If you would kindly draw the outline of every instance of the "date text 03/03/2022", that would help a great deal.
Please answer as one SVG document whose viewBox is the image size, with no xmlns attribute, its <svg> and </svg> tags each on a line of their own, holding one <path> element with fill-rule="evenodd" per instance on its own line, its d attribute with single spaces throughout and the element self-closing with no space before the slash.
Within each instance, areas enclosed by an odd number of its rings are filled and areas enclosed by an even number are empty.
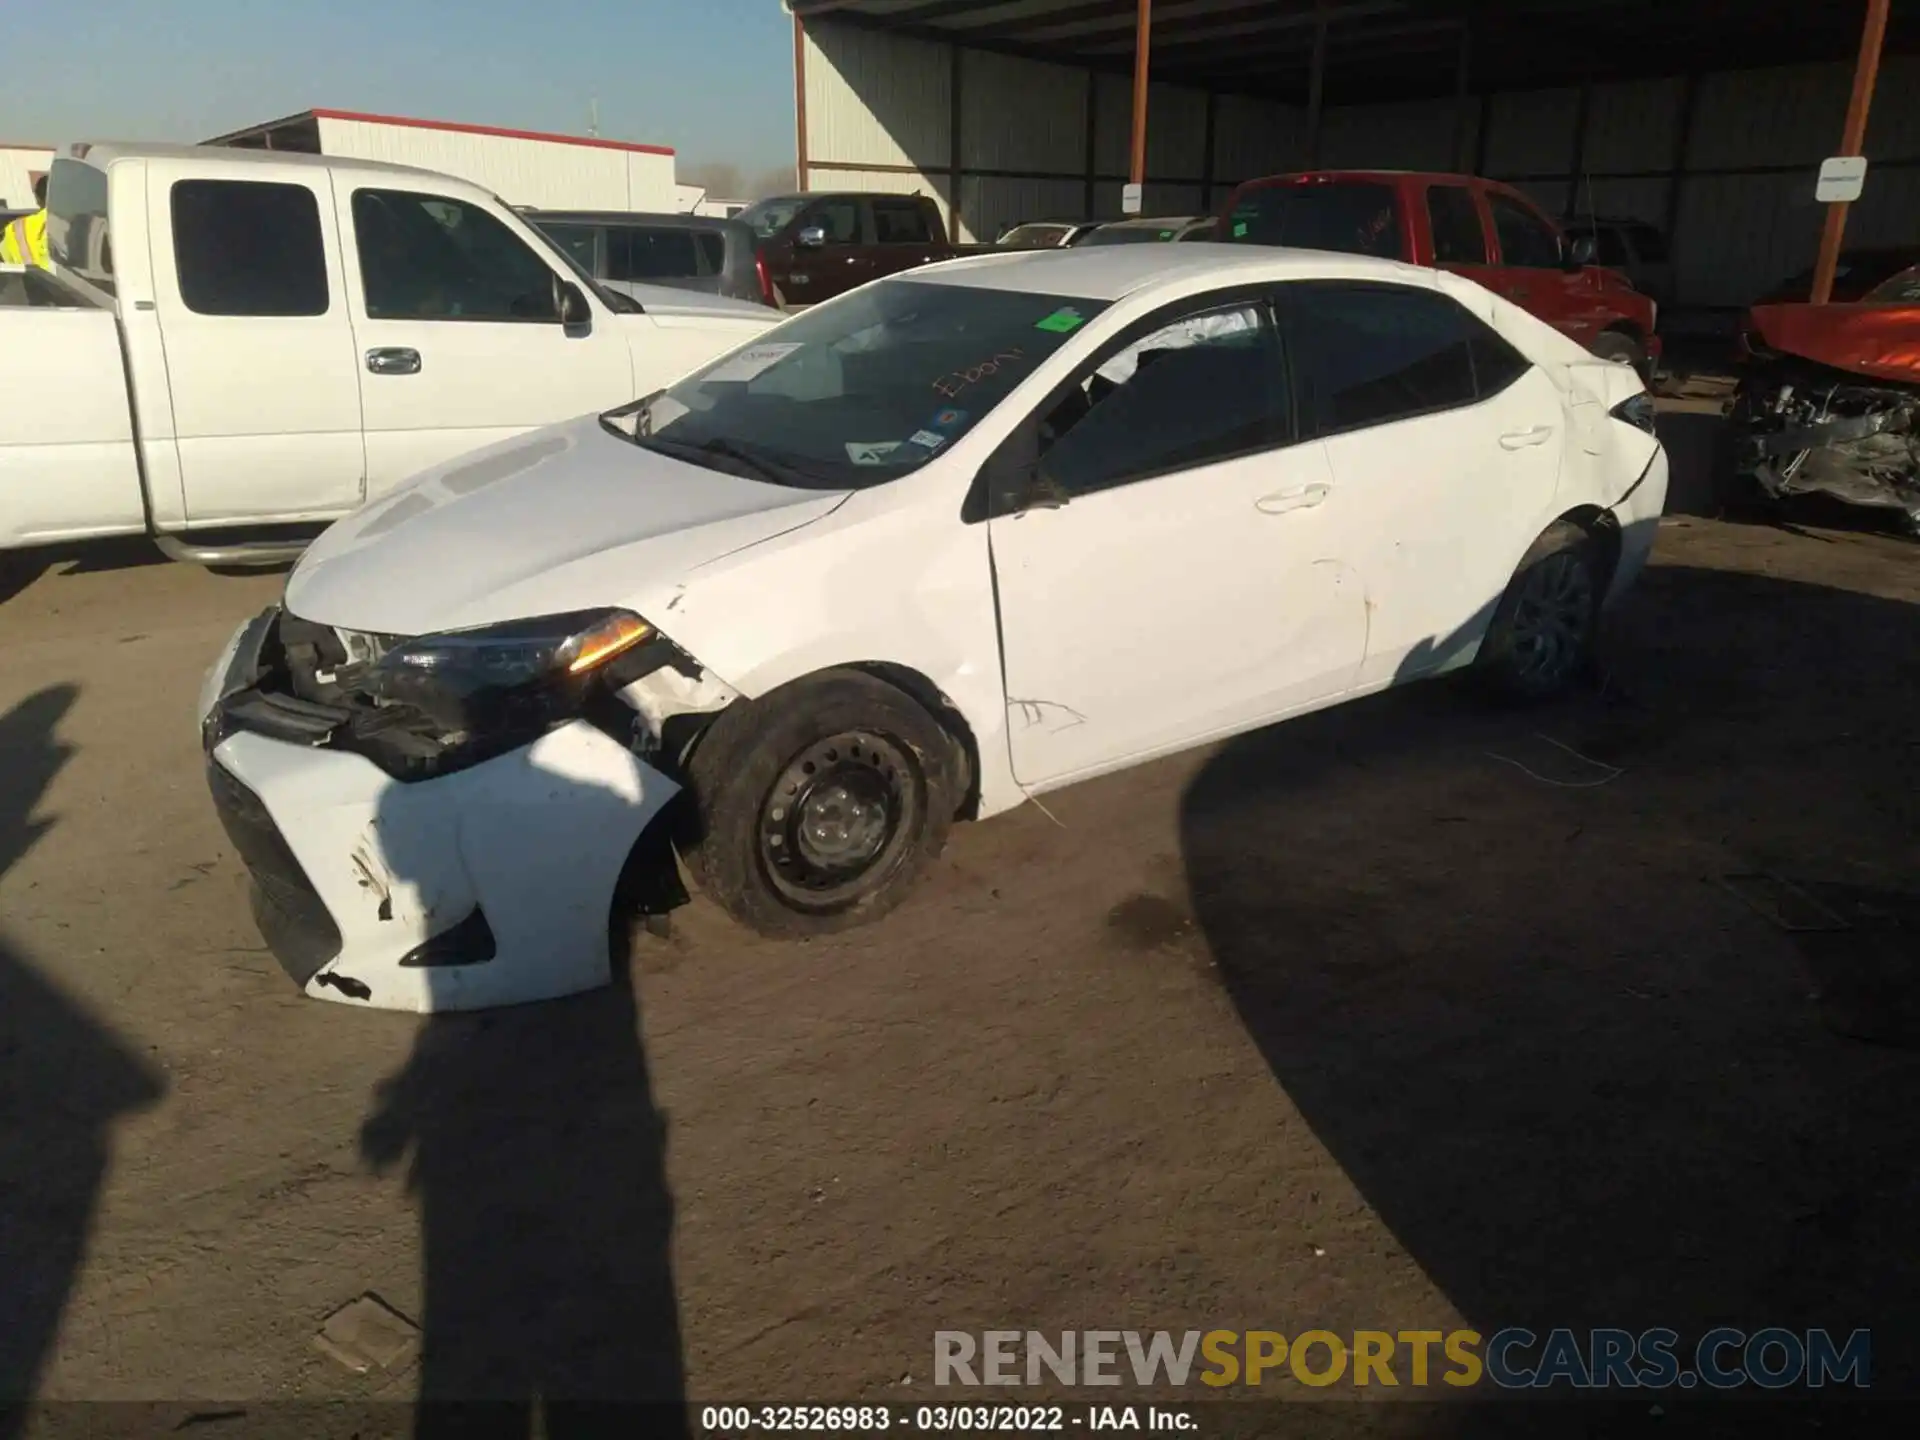
<svg viewBox="0 0 1920 1440">
<path fill-rule="evenodd" d="M 708 1405 L 699 1410 L 700 1433 L 721 1436 L 747 1436 L 794 1432 L 875 1433 L 897 1429 L 913 1433 L 995 1433 L 1019 1435 L 1084 1431 L 1137 1431 L 1166 1434 L 1191 1433 L 1199 1429 L 1198 1417 L 1188 1409 L 1140 1404 L 1031 1405 L 944 1404 L 924 1405 Z"/>
</svg>

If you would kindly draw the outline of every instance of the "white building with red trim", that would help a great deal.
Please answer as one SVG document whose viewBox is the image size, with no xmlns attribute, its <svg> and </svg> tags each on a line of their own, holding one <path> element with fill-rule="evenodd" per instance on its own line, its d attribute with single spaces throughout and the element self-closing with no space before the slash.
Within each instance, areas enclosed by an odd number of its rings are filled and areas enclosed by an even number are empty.
<svg viewBox="0 0 1920 1440">
<path fill-rule="evenodd" d="M 672 212 L 677 209 L 673 150 L 669 147 L 600 138 L 515 130 L 479 125 L 329 109 L 314 109 L 212 138 L 208 144 L 323 154 L 404 164 L 452 175 L 486 187 L 512 205 L 559 209 Z"/>
</svg>

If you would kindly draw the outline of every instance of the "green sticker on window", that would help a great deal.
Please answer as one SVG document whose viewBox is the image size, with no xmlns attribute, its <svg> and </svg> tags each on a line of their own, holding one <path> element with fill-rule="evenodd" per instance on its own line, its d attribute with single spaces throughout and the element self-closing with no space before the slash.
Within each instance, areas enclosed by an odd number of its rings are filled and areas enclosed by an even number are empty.
<svg viewBox="0 0 1920 1440">
<path fill-rule="evenodd" d="M 1159 231 L 1158 238 L 1162 240 L 1169 240 L 1173 238 L 1175 231 L 1171 229 L 1164 229 Z"/>
<path fill-rule="evenodd" d="M 1248 232 L 1249 228 L 1248 222 L 1243 221 L 1233 224 L 1232 233 L 1235 237 L 1245 236 Z"/>
<path fill-rule="evenodd" d="M 1037 322 L 1034 328 L 1053 333 L 1068 333 L 1080 326 L 1084 321 L 1084 317 L 1075 309 L 1067 306 L 1053 312 Z"/>
</svg>

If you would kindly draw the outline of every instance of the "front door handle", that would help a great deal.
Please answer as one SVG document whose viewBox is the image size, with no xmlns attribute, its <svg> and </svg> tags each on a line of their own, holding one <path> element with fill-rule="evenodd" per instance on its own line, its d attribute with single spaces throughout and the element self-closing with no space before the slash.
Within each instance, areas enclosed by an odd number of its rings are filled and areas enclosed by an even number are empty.
<svg viewBox="0 0 1920 1440">
<path fill-rule="evenodd" d="M 1544 444 L 1554 433 L 1552 427 L 1543 425 L 1524 430 L 1505 433 L 1500 438 L 1501 447 L 1511 451 Z"/>
<path fill-rule="evenodd" d="M 407 375 L 419 373 L 422 366 L 421 356 L 417 350 L 409 347 L 377 347 L 367 351 L 365 359 L 368 371 L 377 375 Z"/>
<path fill-rule="evenodd" d="M 1330 492 L 1330 487 L 1324 484 L 1315 484 L 1288 491 L 1278 492 L 1262 497 L 1256 501 L 1256 508 L 1263 513 L 1273 515 L 1316 506 L 1322 503 Z"/>
</svg>

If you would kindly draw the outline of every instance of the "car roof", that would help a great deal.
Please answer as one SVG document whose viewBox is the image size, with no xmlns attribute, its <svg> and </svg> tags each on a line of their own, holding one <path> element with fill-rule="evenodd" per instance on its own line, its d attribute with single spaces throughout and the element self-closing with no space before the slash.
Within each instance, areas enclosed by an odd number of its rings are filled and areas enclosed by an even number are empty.
<svg viewBox="0 0 1920 1440">
<path fill-rule="evenodd" d="M 1328 252 L 1262 246 L 1194 243 L 1181 245 L 1079 247 L 1033 251 L 998 251 L 966 256 L 900 273 L 893 282 L 953 284 L 1115 301 L 1137 292 L 1159 288 L 1184 288 L 1185 283 L 1202 276 L 1215 275 L 1223 285 L 1314 278 L 1374 279 L 1432 287 L 1434 272 L 1395 261 Z"/>
<path fill-rule="evenodd" d="M 1162 229 L 1175 228 L 1189 224 L 1202 217 L 1187 215 L 1180 216 L 1150 217 L 1130 217 L 1125 219 L 1100 223 L 1099 228 L 1106 229 Z"/>
<path fill-rule="evenodd" d="M 528 207 L 519 211 L 523 216 L 536 222 L 548 221 L 616 225 L 643 225 L 717 229 L 746 228 L 736 217 L 705 216 L 684 212 L 626 212 L 618 211 L 543 209 Z"/>
<path fill-rule="evenodd" d="M 103 168 L 119 159 L 171 159 L 211 165 L 311 168 L 343 172 L 363 172 L 448 181 L 473 193 L 486 193 L 482 187 L 427 169 L 381 161 L 300 152 L 267 150 L 248 147 L 110 141 L 88 144 L 82 157 L 58 156 L 54 158 L 79 158 L 88 164 Z"/>
</svg>

